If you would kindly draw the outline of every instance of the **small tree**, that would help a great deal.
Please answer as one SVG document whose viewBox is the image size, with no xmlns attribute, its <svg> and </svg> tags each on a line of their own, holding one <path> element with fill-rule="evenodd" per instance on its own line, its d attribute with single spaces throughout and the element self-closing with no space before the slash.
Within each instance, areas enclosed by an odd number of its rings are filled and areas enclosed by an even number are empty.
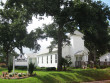
<svg viewBox="0 0 110 83">
<path fill-rule="evenodd" d="M 31 76 L 35 68 L 35 64 L 34 64 L 31 62 L 30 61 L 28 71 Z"/>
<path fill-rule="evenodd" d="M 71 60 L 69 60 L 66 58 L 62 58 L 62 65 L 64 66 L 64 70 L 66 70 L 66 66 L 67 67 L 71 66 L 69 65 L 72 64 Z"/>
</svg>

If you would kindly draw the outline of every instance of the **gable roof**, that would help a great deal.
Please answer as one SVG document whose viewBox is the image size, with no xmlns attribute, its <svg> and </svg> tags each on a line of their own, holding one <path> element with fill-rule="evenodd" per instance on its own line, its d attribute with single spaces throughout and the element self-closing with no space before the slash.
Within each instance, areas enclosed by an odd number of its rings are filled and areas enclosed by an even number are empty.
<svg viewBox="0 0 110 83">
<path fill-rule="evenodd" d="M 103 55 L 98 58 L 101 58 L 105 56 L 109 56 L 108 55 L 110 56 L 110 53 L 108 52 Z"/>
<path fill-rule="evenodd" d="M 20 54 L 17 58 L 14 59 L 27 59 L 25 56 Z"/>
<path fill-rule="evenodd" d="M 55 53 L 57 53 L 57 48 L 55 48 L 51 51 L 53 52 L 49 52 L 49 50 L 46 50 L 42 52 L 38 53 L 37 52 L 37 56 L 48 54 Z"/>
<path fill-rule="evenodd" d="M 77 30 L 75 30 L 74 33 L 75 35 L 83 37 L 84 35 L 84 34 Z"/>
</svg>

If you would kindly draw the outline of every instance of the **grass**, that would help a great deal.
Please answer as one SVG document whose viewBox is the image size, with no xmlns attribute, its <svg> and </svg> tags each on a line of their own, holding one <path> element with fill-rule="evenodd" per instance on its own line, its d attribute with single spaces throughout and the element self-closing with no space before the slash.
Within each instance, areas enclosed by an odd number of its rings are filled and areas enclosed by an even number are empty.
<svg viewBox="0 0 110 83">
<path fill-rule="evenodd" d="M 102 69 L 104 70 L 100 69 L 74 69 L 70 71 L 35 71 L 33 72 L 37 74 L 37 76 L 33 77 L 31 77 L 23 79 L 0 79 L 0 83 L 76 83 L 88 81 L 103 80 L 110 79 L 110 70 L 108 69 Z M 7 72 L 6 71 L 8 70 L 4 68 L 0 68 L 0 74 L 1 76 L 3 71 Z M 28 71 L 24 70 L 17 70 L 14 72 L 25 73 Z"/>
</svg>

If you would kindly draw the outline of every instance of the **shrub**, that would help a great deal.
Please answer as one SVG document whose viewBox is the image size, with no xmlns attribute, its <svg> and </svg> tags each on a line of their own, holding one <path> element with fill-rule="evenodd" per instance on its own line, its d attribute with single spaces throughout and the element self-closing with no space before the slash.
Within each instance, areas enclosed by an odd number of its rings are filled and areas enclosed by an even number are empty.
<svg viewBox="0 0 110 83">
<path fill-rule="evenodd" d="M 18 72 L 15 72 L 15 75 L 18 75 Z"/>
<path fill-rule="evenodd" d="M 39 71 L 46 71 L 46 68 L 44 67 L 37 67 L 36 70 Z"/>
<path fill-rule="evenodd" d="M 101 65 L 100 68 L 103 69 L 109 67 L 110 67 L 110 66 L 106 65 Z"/>
<path fill-rule="evenodd" d="M 29 66 L 28 71 L 31 76 L 33 72 L 35 68 L 35 67 L 33 63 L 30 63 Z"/>
<path fill-rule="evenodd" d="M 9 77 L 13 77 L 13 73 L 9 73 Z"/>
<path fill-rule="evenodd" d="M 54 67 L 47 67 L 46 70 L 49 71 L 55 71 L 57 69 Z"/>
<path fill-rule="evenodd" d="M 12 64 L 11 66 L 10 64 L 8 67 L 8 72 L 11 72 L 13 68 Z"/>
<path fill-rule="evenodd" d="M 24 76 L 26 76 L 26 73 L 21 74 Z"/>
<path fill-rule="evenodd" d="M 95 68 L 100 69 L 100 65 L 94 65 L 94 67 L 97 67 Z"/>
<path fill-rule="evenodd" d="M 17 76 L 22 77 L 22 74 L 20 73 L 17 74 L 19 75 Z"/>
<path fill-rule="evenodd" d="M 27 66 L 17 66 L 14 68 L 22 70 L 27 70 Z"/>
</svg>

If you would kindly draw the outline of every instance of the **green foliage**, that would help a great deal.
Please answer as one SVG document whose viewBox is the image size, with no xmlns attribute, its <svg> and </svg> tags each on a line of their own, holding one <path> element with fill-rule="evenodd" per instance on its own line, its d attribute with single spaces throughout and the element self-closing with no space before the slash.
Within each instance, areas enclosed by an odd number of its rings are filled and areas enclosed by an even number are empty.
<svg viewBox="0 0 110 83">
<path fill-rule="evenodd" d="M 8 72 L 10 73 L 12 71 L 13 67 L 14 66 L 10 65 L 8 67 Z"/>
<path fill-rule="evenodd" d="M 24 76 L 26 76 L 26 73 L 21 74 Z"/>
<path fill-rule="evenodd" d="M 100 1 L 85 0 L 87 2 L 80 2 L 80 0 L 74 0 L 76 1 L 70 0 L 47 0 L 20 0 L 19 2 L 15 0 L 7 0 L 7 2 L 5 6 L 6 9 L 13 8 L 18 10 L 23 11 L 22 9 L 25 9 L 26 12 L 29 12 L 23 17 L 27 18 L 29 16 L 27 15 L 32 15 L 37 16 L 38 14 L 40 15 L 44 15 L 45 13 L 48 17 L 49 15 L 53 17 L 54 21 L 57 25 L 57 31 L 55 27 L 53 30 L 52 30 L 53 24 L 51 26 L 47 27 L 49 30 L 49 27 L 51 31 L 46 31 L 51 33 L 47 35 L 51 37 L 58 43 L 58 68 L 59 70 L 62 66 L 61 64 L 62 54 L 62 48 L 63 40 L 66 39 L 64 40 L 68 39 L 63 37 L 65 37 L 65 34 L 69 32 L 73 33 L 75 28 L 76 29 L 79 28 L 79 30 L 83 32 L 85 36 L 84 38 L 86 42 L 86 45 L 89 50 L 91 55 L 94 55 L 94 61 L 97 54 L 98 55 L 103 54 L 108 50 L 109 44 L 108 46 L 109 37 L 107 33 L 108 22 L 106 21 L 110 20 L 110 11 L 108 6 L 104 4 Z M 52 45 L 51 48 L 53 48 Z"/>
<path fill-rule="evenodd" d="M 36 70 L 39 71 L 46 71 L 46 67 L 36 67 Z"/>
<path fill-rule="evenodd" d="M 15 66 L 15 69 L 20 70 L 27 70 L 27 66 Z"/>
<path fill-rule="evenodd" d="M 49 71 L 56 71 L 56 68 L 54 67 L 47 67 L 46 70 Z"/>
<path fill-rule="evenodd" d="M 43 39 L 45 37 L 43 33 L 42 29 L 38 28 L 36 29 L 35 30 L 30 32 L 25 39 L 25 46 L 31 49 L 31 50 L 35 50 L 35 52 L 39 51 L 41 46 L 40 47 L 40 43 L 39 45 L 37 41 L 40 39 Z M 29 41 L 30 40 L 32 41 Z"/>
<path fill-rule="evenodd" d="M 13 77 L 13 73 L 9 73 L 9 77 Z"/>
<path fill-rule="evenodd" d="M 22 74 L 20 73 L 17 74 L 19 75 L 17 76 L 22 77 Z"/>
<path fill-rule="evenodd" d="M 108 6 L 102 2 L 100 1 L 89 1 L 87 5 L 87 3 L 79 3 L 75 5 L 74 10 L 74 14 L 71 14 L 75 17 L 76 23 L 77 23 L 79 28 L 78 30 L 82 31 L 83 32 L 85 36 L 84 37 L 86 47 L 88 48 L 90 52 L 90 56 L 92 56 L 92 58 L 90 57 L 88 57 L 94 61 L 96 61 L 96 58 L 99 58 L 99 56 L 104 54 L 105 53 L 109 50 L 109 46 L 110 36 L 108 34 L 108 20 L 110 20 L 110 10 Z"/>
<path fill-rule="evenodd" d="M 29 63 L 29 66 L 28 71 L 30 75 L 32 75 L 35 68 L 35 65 L 33 63 Z"/>
<path fill-rule="evenodd" d="M 68 61 L 66 58 L 62 58 L 62 65 L 66 65 L 68 67 L 72 64 L 71 59 L 71 57 Z"/>
</svg>

